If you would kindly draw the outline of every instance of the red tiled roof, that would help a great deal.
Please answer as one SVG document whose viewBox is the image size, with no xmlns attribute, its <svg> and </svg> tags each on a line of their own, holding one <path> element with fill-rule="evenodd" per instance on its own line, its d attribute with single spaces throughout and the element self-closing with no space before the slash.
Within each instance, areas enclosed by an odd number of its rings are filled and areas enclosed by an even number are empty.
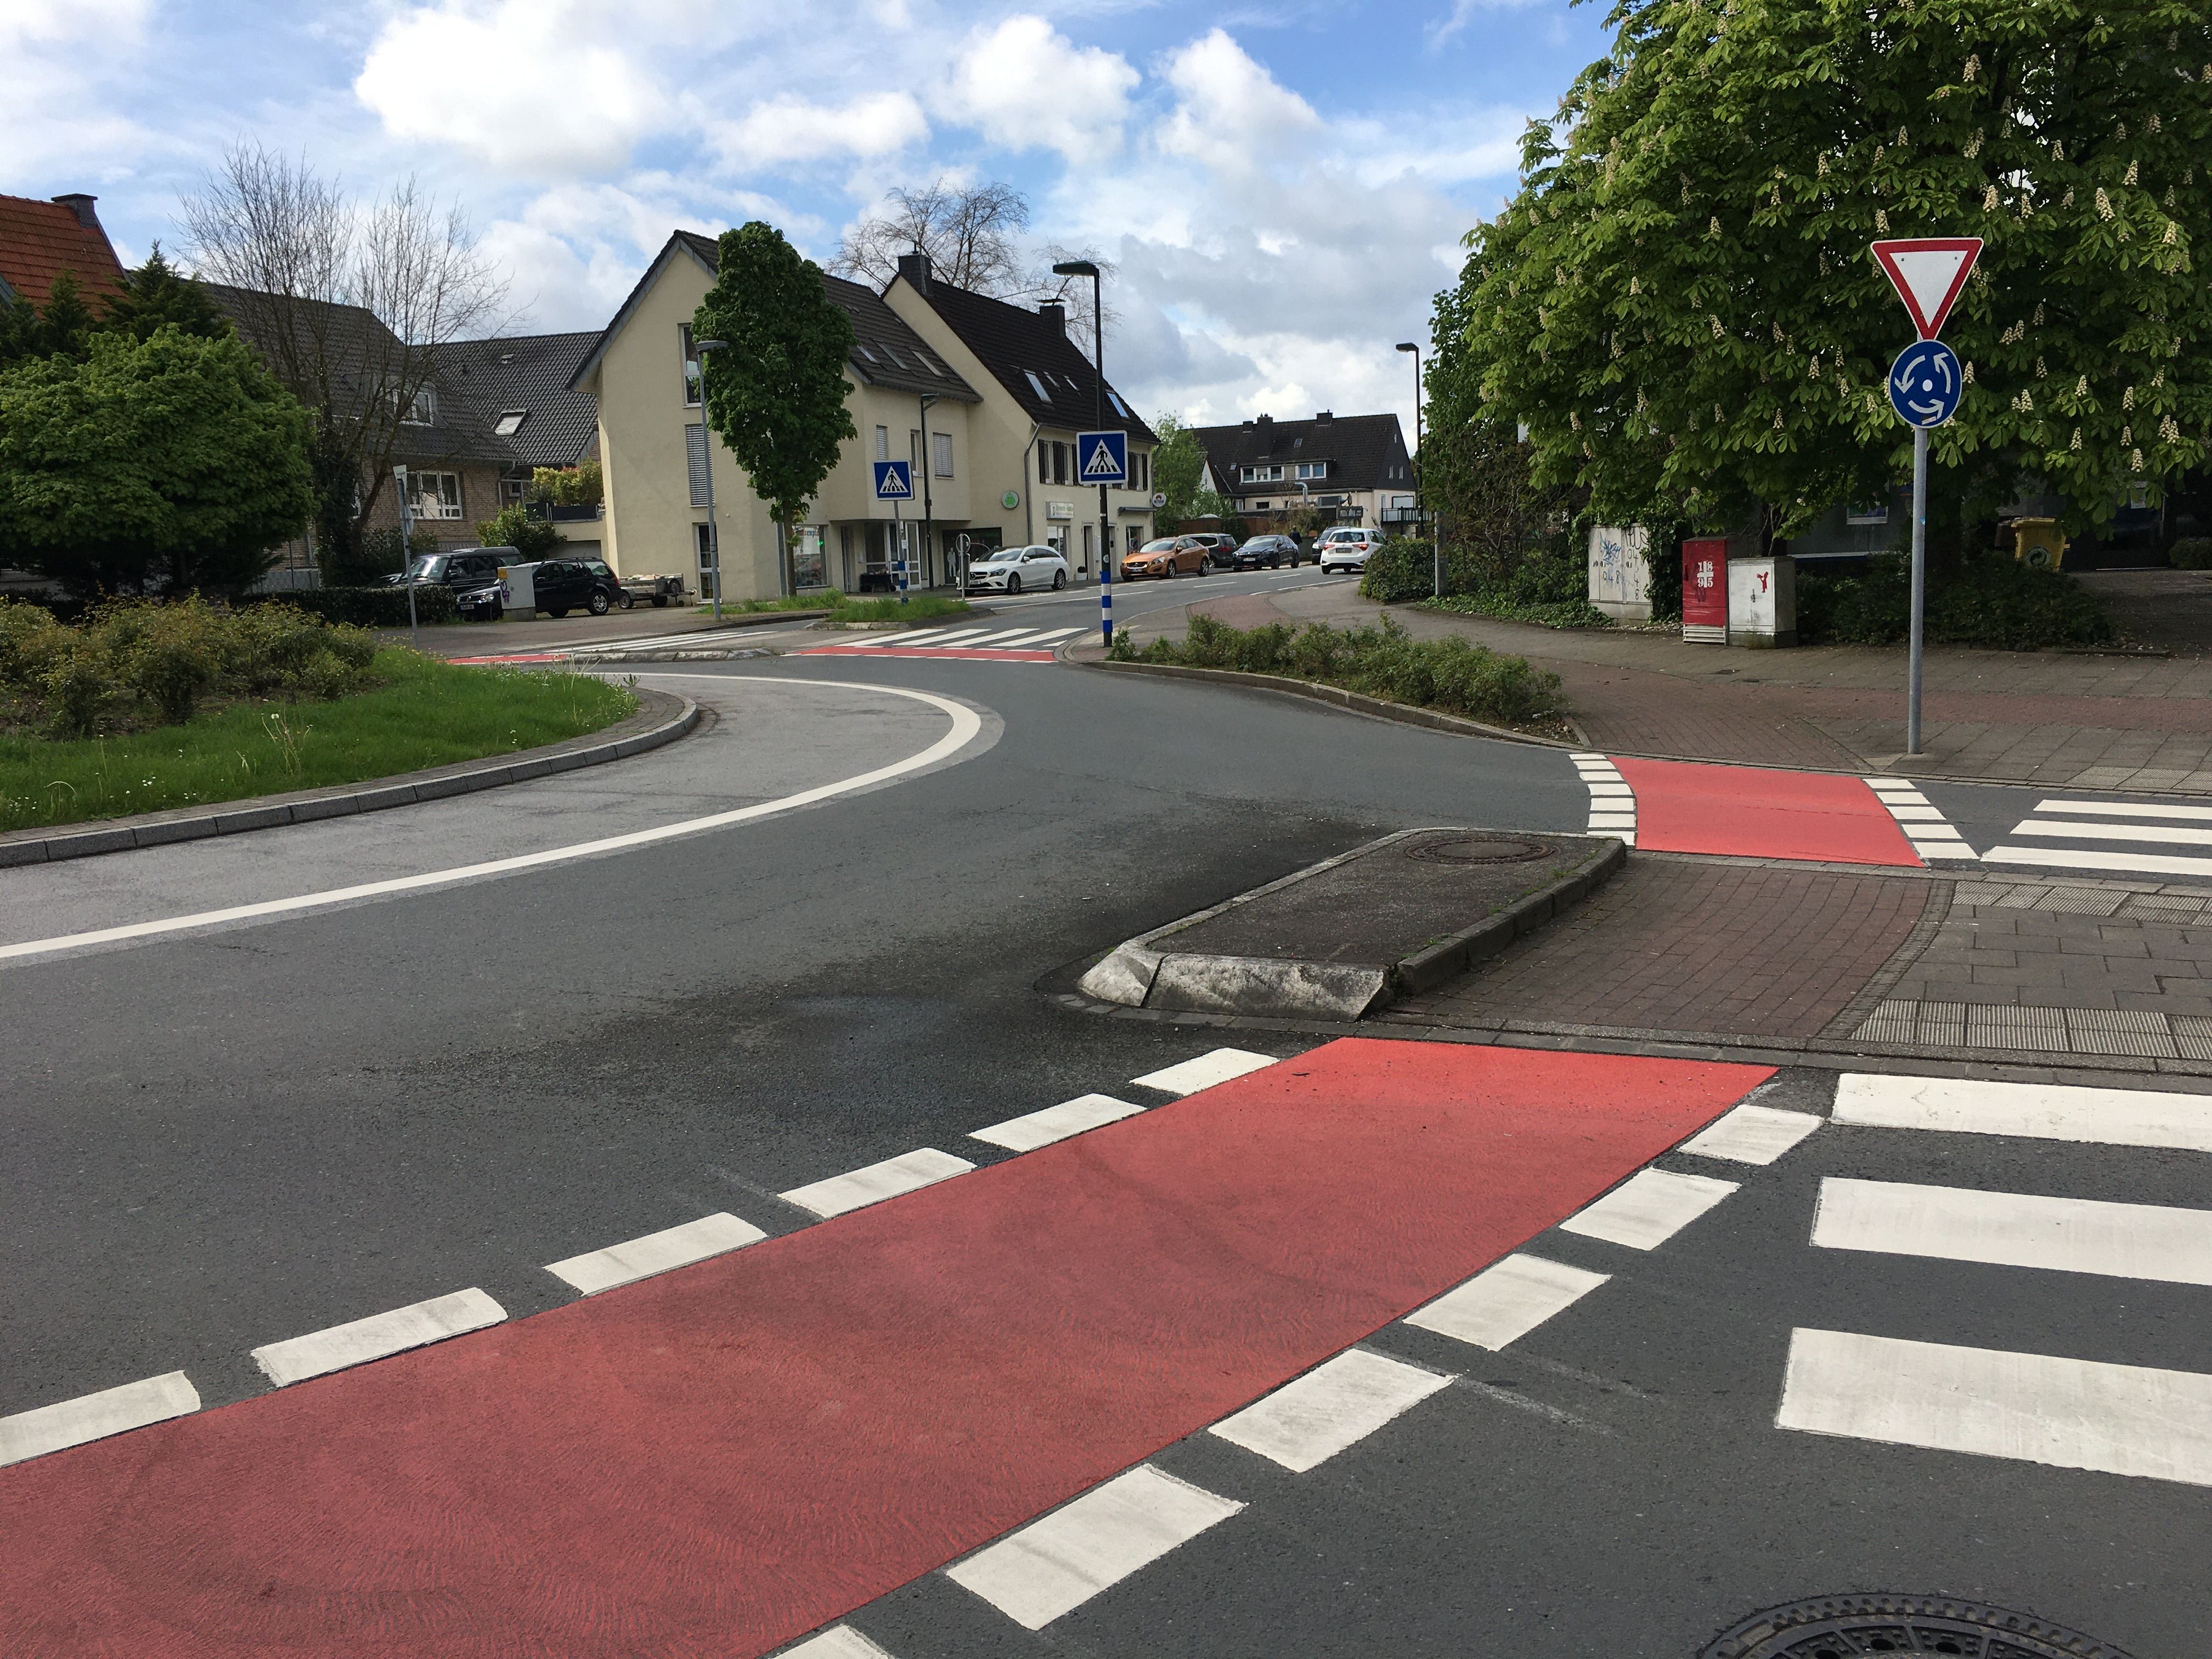
<svg viewBox="0 0 2212 1659">
<path fill-rule="evenodd" d="M 72 271 L 84 296 L 91 302 L 125 290 L 124 270 L 104 233 L 82 225 L 72 209 L 58 203 L 0 195 L 0 278 L 19 297 L 42 303 L 56 275 L 64 269 Z"/>
</svg>

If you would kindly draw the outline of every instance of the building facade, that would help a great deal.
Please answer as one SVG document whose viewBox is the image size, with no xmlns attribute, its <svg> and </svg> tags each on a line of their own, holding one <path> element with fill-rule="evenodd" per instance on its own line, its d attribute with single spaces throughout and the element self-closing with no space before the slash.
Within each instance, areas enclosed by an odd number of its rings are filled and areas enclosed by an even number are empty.
<svg viewBox="0 0 2212 1659">
<path fill-rule="evenodd" d="M 1310 420 L 1278 422 L 1266 414 L 1237 425 L 1193 429 L 1206 462 L 1200 484 L 1231 501 L 1251 533 L 1289 532 L 1300 512 L 1310 507 L 1328 522 L 1378 528 L 1387 534 L 1416 533 L 1419 520 L 1410 459 L 1395 414 L 1338 416 L 1322 410 Z"/>
</svg>

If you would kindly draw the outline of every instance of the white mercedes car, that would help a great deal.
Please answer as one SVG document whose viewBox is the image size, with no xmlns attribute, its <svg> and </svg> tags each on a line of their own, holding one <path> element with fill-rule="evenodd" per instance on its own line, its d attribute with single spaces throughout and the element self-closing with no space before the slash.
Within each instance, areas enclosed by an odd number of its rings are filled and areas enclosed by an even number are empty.
<svg viewBox="0 0 2212 1659">
<path fill-rule="evenodd" d="M 1370 553 L 1380 544 L 1380 538 L 1374 532 L 1356 526 L 1339 526 L 1325 531 L 1314 546 L 1323 574 L 1341 571 L 1363 572 Z"/>
<path fill-rule="evenodd" d="M 968 592 L 990 591 L 1017 594 L 1028 591 L 1063 589 L 1068 582 L 1068 566 L 1060 553 L 1047 544 L 997 549 L 969 566 L 967 583 Z"/>
</svg>

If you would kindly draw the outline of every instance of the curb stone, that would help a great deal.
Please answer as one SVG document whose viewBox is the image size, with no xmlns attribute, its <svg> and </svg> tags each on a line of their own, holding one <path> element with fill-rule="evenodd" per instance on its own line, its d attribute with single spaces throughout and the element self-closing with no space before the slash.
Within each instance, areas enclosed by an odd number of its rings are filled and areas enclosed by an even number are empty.
<svg viewBox="0 0 2212 1659">
<path fill-rule="evenodd" d="M 640 688 L 641 712 L 599 733 L 518 753 L 512 759 L 488 766 L 470 763 L 348 786 L 228 804 L 197 811 L 168 811 L 104 822 L 97 828 L 0 836 L 0 869 L 71 860 L 364 813 L 469 793 L 629 757 L 656 749 L 693 731 L 702 718 L 697 703 L 688 698 Z"/>
</svg>

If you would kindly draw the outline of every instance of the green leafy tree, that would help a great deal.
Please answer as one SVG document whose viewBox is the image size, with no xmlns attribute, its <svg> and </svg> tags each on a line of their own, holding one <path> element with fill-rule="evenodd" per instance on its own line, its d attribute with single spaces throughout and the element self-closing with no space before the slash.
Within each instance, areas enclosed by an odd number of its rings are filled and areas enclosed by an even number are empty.
<svg viewBox="0 0 2212 1659">
<path fill-rule="evenodd" d="M 155 580 L 176 590 L 240 591 L 270 567 L 272 550 L 303 528 L 311 507 L 304 413 L 236 338 L 200 339 L 167 325 L 143 343 L 111 331 L 94 335 L 83 362 L 57 355 L 0 374 L 0 542 L 10 557 L 84 595 Z"/>
<path fill-rule="evenodd" d="M 127 332 L 138 340 L 148 339 L 162 326 L 173 325 L 187 335 L 205 338 L 227 338 L 235 332 L 230 321 L 214 303 L 203 285 L 170 264 L 156 242 L 144 264 L 129 275 L 127 292 L 110 307 L 102 325 Z"/>
<path fill-rule="evenodd" d="M 487 547 L 514 547 L 526 558 L 544 558 L 550 556 L 553 549 L 567 539 L 560 530 L 549 521 L 530 518 L 522 504 L 514 503 L 501 508 L 497 514 L 476 525 L 480 545 Z"/>
<path fill-rule="evenodd" d="M 1163 412 L 1154 417 L 1153 428 L 1159 441 L 1152 457 L 1152 477 L 1155 489 L 1168 498 L 1161 513 L 1163 519 L 1178 520 L 1209 510 L 1197 506 L 1204 470 L 1204 457 L 1194 431 L 1176 414 Z"/>
<path fill-rule="evenodd" d="M 718 277 L 693 317 L 694 338 L 726 341 L 725 349 L 707 354 L 702 370 L 704 418 L 745 471 L 753 490 L 783 530 L 787 561 L 798 524 L 847 443 L 859 435 L 845 405 L 848 387 L 844 374 L 854 339 L 850 318 L 828 297 L 820 267 L 799 255 L 778 230 L 759 221 L 723 234 L 718 243 Z"/>
<path fill-rule="evenodd" d="M 82 360 L 90 337 L 103 327 L 102 320 L 85 301 L 74 274 L 65 269 L 55 275 L 44 303 L 37 305 L 20 297 L 0 311 L 0 370 L 23 361 L 63 355 Z"/>
<path fill-rule="evenodd" d="M 2212 219 L 2212 17 L 2184 0 L 1618 0 L 1613 50 L 1576 80 L 1553 123 L 1533 123 L 1523 143 L 1522 189 L 1495 221 L 1474 231 L 1453 315 L 1467 349 L 1451 368 L 1495 421 L 1526 422 L 1537 484 L 1587 488 L 1594 511 L 1613 521 L 1686 515 L 1707 526 L 1789 533 L 1833 503 L 1875 496 L 1909 467 L 1910 434 L 1887 407 L 1884 379 L 1911 326 L 1867 247 L 1882 236 L 1978 234 L 1988 244 L 1945 335 L 1967 367 L 1959 417 L 1933 436 L 1936 493 L 1984 512 L 2026 483 L 2068 496 L 2079 520 L 2102 519 L 2133 483 L 2159 494 L 2204 455 L 2212 406 L 2212 291 L 2192 262 Z"/>
</svg>

